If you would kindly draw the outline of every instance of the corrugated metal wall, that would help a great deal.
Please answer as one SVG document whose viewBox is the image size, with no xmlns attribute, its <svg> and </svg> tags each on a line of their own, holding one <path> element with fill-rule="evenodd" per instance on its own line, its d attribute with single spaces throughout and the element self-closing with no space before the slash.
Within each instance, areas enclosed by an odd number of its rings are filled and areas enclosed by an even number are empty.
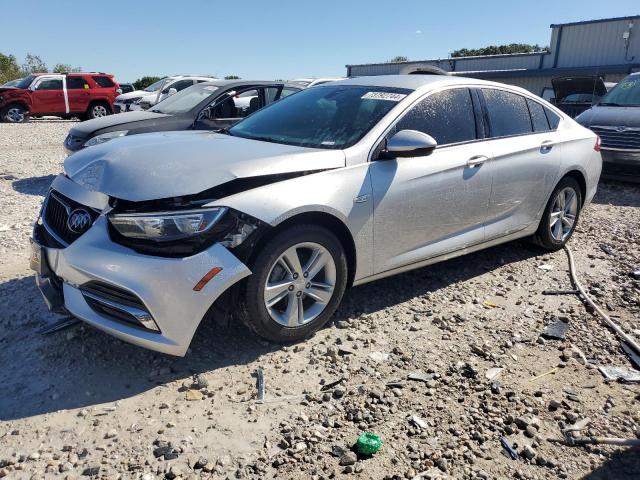
<svg viewBox="0 0 640 480">
<path fill-rule="evenodd" d="M 554 32 L 562 28 L 559 56 L 556 67 L 594 66 L 605 65 L 618 65 L 628 63 L 633 55 L 636 61 L 640 60 L 640 21 L 636 20 L 630 34 L 630 44 L 626 59 L 623 37 L 623 33 L 629 30 L 629 24 L 632 20 L 623 20 L 563 26 L 554 28 Z"/>
<path fill-rule="evenodd" d="M 401 63 L 387 63 L 350 66 L 350 75 L 376 75 L 409 73 L 424 65 L 435 65 L 445 70 L 468 71 L 518 69 L 525 69 L 573 67 L 612 65 L 624 65 L 632 61 L 640 63 L 640 18 L 589 22 L 552 26 L 550 45 L 551 54 L 544 56 L 541 66 L 539 54 L 500 55 L 485 57 L 471 57 L 456 59 L 439 59 Z M 629 47 L 626 52 L 623 34 L 630 31 Z M 629 29 L 630 22 L 634 24 L 633 28 Z M 558 40 L 560 40 L 560 47 L 558 51 Z M 559 56 L 556 61 L 556 51 Z"/>
</svg>

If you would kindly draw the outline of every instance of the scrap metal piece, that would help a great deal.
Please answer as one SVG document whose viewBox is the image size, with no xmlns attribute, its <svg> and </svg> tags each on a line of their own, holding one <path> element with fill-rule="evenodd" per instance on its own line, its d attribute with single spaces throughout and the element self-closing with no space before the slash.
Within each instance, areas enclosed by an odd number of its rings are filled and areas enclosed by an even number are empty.
<svg viewBox="0 0 640 480">
<path fill-rule="evenodd" d="M 607 379 L 612 380 L 621 380 L 632 383 L 640 382 L 640 371 L 633 369 L 625 367 L 603 366 L 599 366 L 598 369 Z"/>
<path fill-rule="evenodd" d="M 544 295 L 567 295 L 576 294 L 576 295 L 580 292 L 577 290 L 545 290 L 541 293 Z"/>
<path fill-rule="evenodd" d="M 519 456 L 517 452 L 511 445 L 508 440 L 504 437 L 500 437 L 500 442 L 503 447 L 505 450 L 513 460 L 518 460 Z"/>
<path fill-rule="evenodd" d="M 621 344 L 622 348 L 629 358 L 635 365 L 637 369 L 640 369 L 640 355 L 637 354 L 625 341 L 621 341 Z"/>
<path fill-rule="evenodd" d="M 541 336 L 548 339 L 563 340 L 569 328 L 569 323 L 561 320 L 557 319 L 546 327 Z"/>
<path fill-rule="evenodd" d="M 264 400 L 265 394 L 265 388 L 264 373 L 263 368 L 259 367 L 261 368 L 256 369 L 255 373 L 257 380 L 256 379 L 257 396 L 257 400 L 261 402 Z"/>
</svg>

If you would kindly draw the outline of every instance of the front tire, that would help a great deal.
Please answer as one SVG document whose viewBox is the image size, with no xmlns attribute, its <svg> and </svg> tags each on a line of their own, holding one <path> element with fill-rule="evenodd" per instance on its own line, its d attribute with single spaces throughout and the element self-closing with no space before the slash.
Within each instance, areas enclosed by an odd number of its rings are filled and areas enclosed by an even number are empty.
<svg viewBox="0 0 640 480">
<path fill-rule="evenodd" d="M 275 235 L 261 250 L 252 265 L 253 273 L 246 283 L 241 299 L 243 321 L 258 335 L 278 343 L 299 341 L 314 333 L 325 325 L 339 305 L 347 284 L 347 259 L 342 243 L 329 231 L 316 225 L 298 225 L 286 229 Z"/>
<path fill-rule="evenodd" d="M 23 123 L 28 121 L 28 110 L 21 105 L 17 104 L 12 104 L 3 109 L 0 113 L 0 118 L 3 122 L 12 123 Z"/>
<path fill-rule="evenodd" d="M 573 234 L 578 222 L 582 205 L 582 194 L 581 189 L 577 181 L 570 177 L 564 177 L 558 184 L 553 191 L 547 204 L 537 231 L 534 237 L 535 243 L 548 250 L 553 251 L 561 249 L 569 240 Z"/>
</svg>

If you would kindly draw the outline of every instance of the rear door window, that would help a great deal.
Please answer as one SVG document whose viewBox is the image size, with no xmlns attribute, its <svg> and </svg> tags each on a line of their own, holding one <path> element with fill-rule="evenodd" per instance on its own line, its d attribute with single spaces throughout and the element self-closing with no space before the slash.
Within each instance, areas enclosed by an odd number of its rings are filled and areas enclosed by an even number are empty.
<svg viewBox="0 0 640 480">
<path fill-rule="evenodd" d="M 534 131 L 537 132 L 547 131 L 550 129 L 547 117 L 544 111 L 544 107 L 539 103 L 529 99 L 525 99 L 529 108 L 530 113 Z"/>
<path fill-rule="evenodd" d="M 88 89 L 89 87 L 88 83 L 86 82 L 84 78 L 76 76 L 68 76 L 66 80 L 67 89 Z"/>
<path fill-rule="evenodd" d="M 531 119 L 525 97 L 517 94 L 501 90 L 493 89 L 481 89 L 485 100 L 490 126 L 491 137 L 502 137 L 532 133 L 533 129 Z"/>
<path fill-rule="evenodd" d="M 397 131 L 406 129 L 419 131 L 432 136 L 439 145 L 452 144 L 475 140 L 477 136 L 475 119 L 471 94 L 468 88 L 455 88 L 436 93 L 421 101 L 404 116 L 396 126 Z"/>
<path fill-rule="evenodd" d="M 92 78 L 100 87 L 107 88 L 114 87 L 115 85 L 113 81 L 108 77 L 104 76 L 92 76 Z"/>
</svg>

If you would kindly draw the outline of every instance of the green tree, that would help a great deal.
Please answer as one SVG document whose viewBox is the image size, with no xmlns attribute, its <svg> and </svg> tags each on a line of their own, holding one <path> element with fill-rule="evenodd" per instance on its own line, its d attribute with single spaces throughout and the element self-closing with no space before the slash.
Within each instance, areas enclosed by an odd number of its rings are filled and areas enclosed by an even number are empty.
<svg viewBox="0 0 640 480">
<path fill-rule="evenodd" d="M 240 79 L 242 78 L 236 75 L 228 75 L 223 78 L 226 80 L 233 80 Z"/>
<path fill-rule="evenodd" d="M 79 67 L 73 67 L 69 64 L 64 64 L 58 63 L 53 67 L 52 72 L 55 73 L 77 72 L 81 72 L 83 70 Z"/>
<path fill-rule="evenodd" d="M 390 63 L 401 63 L 406 62 L 408 61 L 408 57 L 404 56 L 396 56 L 394 57 L 387 62 Z"/>
<path fill-rule="evenodd" d="M 166 77 L 150 76 L 145 76 L 138 79 L 134 82 L 133 83 L 135 89 L 138 90 L 142 90 L 149 86 L 150 85 Z"/>
<path fill-rule="evenodd" d="M 22 73 L 18 64 L 15 56 L 11 55 L 5 55 L 0 52 L 0 85 L 1 85 L 7 82 L 21 77 Z"/>
<path fill-rule="evenodd" d="M 27 75 L 33 73 L 40 73 L 48 71 L 45 63 L 39 56 L 28 53 L 26 57 L 25 62 L 22 66 L 23 75 Z"/>
<path fill-rule="evenodd" d="M 469 49 L 465 48 L 457 50 L 451 53 L 451 58 L 457 58 L 473 56 L 478 56 L 521 53 L 544 52 L 550 52 L 549 47 L 542 47 L 537 44 L 533 45 L 527 44 L 511 43 L 513 44 L 501 45 L 492 45 L 475 49 Z"/>
</svg>

